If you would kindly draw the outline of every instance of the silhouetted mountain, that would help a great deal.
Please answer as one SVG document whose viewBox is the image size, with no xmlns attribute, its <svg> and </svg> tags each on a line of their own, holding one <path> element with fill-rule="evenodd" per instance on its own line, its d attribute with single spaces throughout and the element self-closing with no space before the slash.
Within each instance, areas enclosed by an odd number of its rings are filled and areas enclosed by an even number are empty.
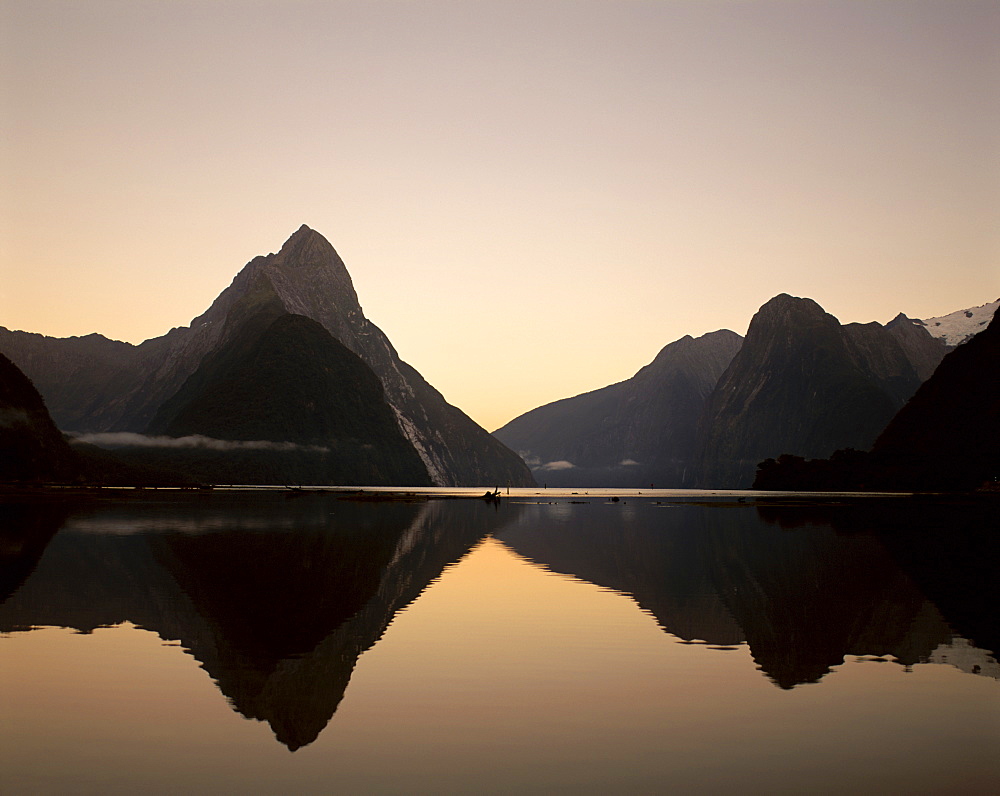
<svg viewBox="0 0 1000 796">
<path fill-rule="evenodd" d="M 900 313 L 884 327 L 893 335 L 913 367 L 919 379 L 923 381 L 930 377 L 950 349 L 943 340 L 932 336 L 920 323 L 906 317 L 903 313 Z"/>
<path fill-rule="evenodd" d="M 741 337 L 725 329 L 693 339 L 689 335 L 663 348 L 653 361 L 626 381 L 534 409 L 493 432 L 496 437 L 523 456 L 534 469 L 535 479 L 556 486 L 644 486 L 654 482 L 658 487 L 679 487 L 689 485 L 691 465 L 698 451 L 697 421 L 716 382 L 740 347 Z"/>
<path fill-rule="evenodd" d="M 994 319 L 988 327 L 948 354 L 932 375 L 888 425 L 877 440 L 873 450 L 880 456 L 926 462 L 940 472 L 962 471 L 981 483 L 989 477 L 1000 477 L 1000 321 Z"/>
<path fill-rule="evenodd" d="M 961 490 L 971 489 L 1000 478 L 1000 323 L 994 319 L 987 328 L 946 355 L 936 370 L 880 434 L 871 452 L 839 451 L 828 459 L 807 460 L 790 456 L 761 462 L 754 486 L 764 489 L 840 489 Z"/>
<path fill-rule="evenodd" d="M 304 225 L 285 243 L 279 253 L 253 259 L 237 276 L 204 316 L 191 324 L 217 325 L 221 315 L 252 287 L 258 274 L 266 274 L 286 310 L 315 320 L 364 361 L 382 381 L 386 400 L 396 413 L 401 430 L 419 454 L 433 483 L 463 485 L 495 484 L 530 485 L 534 482 L 522 461 L 459 410 L 449 404 L 413 368 L 401 361 L 385 335 L 364 316 L 348 273 L 338 254 L 324 237 Z"/>
<path fill-rule="evenodd" d="M 55 338 L 0 327 L 0 349 L 28 375 L 44 398 L 54 421 L 59 428 L 70 431 L 104 430 L 104 424 L 94 418 L 121 411 L 120 397 L 139 387 L 143 379 L 139 360 L 141 347 L 108 339 L 96 333 L 81 337 Z"/>
<path fill-rule="evenodd" d="M 48 481 L 70 479 L 79 472 L 79 463 L 65 440 L 51 419 L 42 398 L 29 379 L 7 357 L 0 354 L 0 481 Z"/>
<path fill-rule="evenodd" d="M 743 345 L 715 387 L 700 423 L 702 441 L 699 486 L 711 488 L 748 487 L 753 480 L 758 461 L 783 454 L 818 457 L 828 456 L 837 448 L 868 448 L 888 421 L 921 382 L 895 335 L 878 324 L 851 324 L 845 327 L 813 301 L 781 294 L 763 305 L 751 322 Z"/>
<path fill-rule="evenodd" d="M 266 276 L 260 275 L 258 288 L 244 296 L 232 309 L 226 323 L 236 327 L 224 335 L 225 343 L 207 356 L 174 396 L 162 405 L 147 431 L 179 438 L 194 435 L 229 441 L 271 441 L 282 446 L 276 449 L 195 450 L 155 449 L 145 455 L 183 461 L 184 471 L 200 481 L 219 483 L 382 484 L 429 485 L 427 472 L 413 446 L 404 438 L 378 378 L 358 356 L 339 343 L 318 322 L 285 312 Z"/>
<path fill-rule="evenodd" d="M 725 330 L 693 340 L 688 336 L 665 347 L 653 362 L 630 380 L 534 409 L 493 433 L 527 460 L 538 481 L 558 486 L 746 487 L 753 480 L 755 467 L 762 458 L 786 453 L 803 456 L 829 455 L 838 448 L 868 448 L 884 425 L 935 369 L 948 349 L 919 323 L 900 315 L 886 326 L 876 323 L 842 325 L 813 301 L 781 295 L 764 305 L 751 322 L 746 341 Z"/>
<path fill-rule="evenodd" d="M 258 257 L 248 263 L 203 315 L 161 337 L 133 346 L 94 336 L 60 340 L 0 329 L 0 346 L 38 382 L 43 395 L 52 395 L 59 410 L 53 415 L 60 427 L 76 432 L 143 431 L 209 355 L 228 345 L 240 324 L 231 322 L 230 314 L 250 311 L 245 300 L 265 280 L 285 313 L 303 316 L 320 324 L 332 337 L 359 357 L 377 375 L 400 430 L 420 458 L 430 481 L 437 484 L 471 485 L 490 484 L 532 485 L 533 479 L 523 461 L 436 392 L 413 368 L 401 361 L 385 335 L 364 316 L 348 272 L 334 249 L 322 236 L 303 225 L 276 254 Z"/>
</svg>

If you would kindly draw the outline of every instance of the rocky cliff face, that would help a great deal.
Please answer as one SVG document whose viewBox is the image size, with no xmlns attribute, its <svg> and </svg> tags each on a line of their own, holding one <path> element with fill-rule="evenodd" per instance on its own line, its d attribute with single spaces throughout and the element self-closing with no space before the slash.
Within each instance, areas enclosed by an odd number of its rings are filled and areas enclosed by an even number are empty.
<svg viewBox="0 0 1000 796">
<path fill-rule="evenodd" d="M 697 421 L 718 379 L 740 347 L 743 338 L 729 330 L 720 330 L 695 339 L 687 336 L 663 348 L 654 360 L 629 380 L 532 410 L 494 432 L 497 438 L 523 455 L 535 468 L 536 479 L 557 486 L 643 486 L 653 483 L 660 487 L 683 487 L 693 475 L 692 463 L 697 451 Z"/>
<path fill-rule="evenodd" d="M 920 382 L 895 337 L 877 324 L 843 326 L 813 301 L 781 294 L 762 306 L 751 322 L 744 344 L 716 386 L 701 421 L 702 445 L 699 485 L 708 488 L 750 487 L 759 461 L 782 454 L 824 458 L 839 448 L 868 449 L 880 431 Z"/>
<path fill-rule="evenodd" d="M 521 460 L 458 409 L 452 406 L 411 367 L 401 360 L 385 335 L 364 315 L 345 265 L 331 244 L 320 234 L 303 225 L 282 247 L 278 253 L 255 258 L 239 274 L 205 314 L 192 322 L 191 329 L 206 339 L 222 336 L 226 315 L 259 278 L 266 277 L 286 311 L 315 320 L 366 363 L 381 380 L 387 401 L 393 410 L 402 433 L 415 448 L 435 485 L 472 485 L 491 484 L 532 485 L 531 475 Z"/>
<path fill-rule="evenodd" d="M 199 481 L 217 483 L 382 484 L 428 485 L 428 474 L 415 449 L 402 434 L 392 408 L 387 404 L 380 380 L 365 363 L 314 320 L 285 312 L 265 276 L 261 275 L 256 290 L 243 296 L 230 313 L 227 324 L 237 326 L 223 334 L 227 341 L 203 359 L 198 368 L 159 409 L 148 430 L 151 434 L 181 437 L 196 435 L 227 441 L 272 441 L 284 447 L 280 451 L 242 449 L 238 456 L 205 450 L 187 465 Z"/>
<path fill-rule="evenodd" d="M 334 248 L 318 233 L 303 225 L 276 254 L 258 257 L 247 264 L 204 314 L 193 320 L 190 326 L 171 330 L 167 335 L 133 346 L 100 338 L 75 338 L 65 341 L 3 330 L 0 343 L 43 387 L 43 392 L 59 399 L 58 422 L 70 431 L 145 431 L 163 405 L 195 373 L 204 358 L 226 345 L 239 326 L 229 315 L 245 311 L 256 286 L 266 281 L 283 310 L 315 321 L 366 364 L 378 378 L 402 434 L 415 449 L 432 482 L 441 485 L 530 485 L 534 482 L 523 461 L 456 408 L 452 406 L 411 367 L 401 360 L 384 334 L 364 316 L 348 272 Z"/>
</svg>

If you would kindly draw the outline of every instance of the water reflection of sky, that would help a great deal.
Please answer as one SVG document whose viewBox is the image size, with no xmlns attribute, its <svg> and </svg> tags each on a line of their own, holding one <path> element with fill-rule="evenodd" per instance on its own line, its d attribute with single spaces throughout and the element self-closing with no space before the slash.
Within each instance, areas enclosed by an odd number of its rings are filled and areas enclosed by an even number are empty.
<svg viewBox="0 0 1000 796">
<path fill-rule="evenodd" d="M 758 520 L 754 509 L 685 509 L 679 513 L 634 506 L 630 520 L 611 506 L 538 506 L 505 515 L 485 507 L 419 506 L 388 512 L 370 506 L 357 510 L 373 520 L 360 537 L 339 525 L 321 501 L 303 511 L 329 524 L 303 532 L 210 534 L 174 543 L 168 533 L 117 539 L 65 530 L 52 540 L 33 573 L 0 609 L 3 723 L 0 729 L 0 780 L 5 792 L 125 791 L 172 792 L 550 792 L 667 791 L 832 792 L 846 789 L 933 792 L 951 789 L 958 771 L 965 789 L 987 791 L 1000 775 L 1000 687 L 992 655 L 950 631 L 939 608 L 916 587 L 920 569 L 893 571 L 882 541 L 816 527 L 795 532 Z M 337 573 L 341 603 L 331 603 L 323 578 L 298 584 L 258 568 L 254 554 L 287 568 L 304 550 Z M 80 627 L 86 617 L 59 604 L 89 601 L 111 626 L 82 635 L 59 627 L 11 633 L 13 618 Z M 230 602 L 225 595 L 245 582 L 212 590 L 191 580 L 214 572 L 222 579 L 251 567 L 262 602 Z M 72 572 L 71 561 L 97 564 L 87 549 L 104 557 L 104 592 L 88 587 L 87 572 Z M 274 736 L 295 737 L 297 720 L 319 729 L 293 755 Z M 851 589 L 870 599 L 881 580 L 880 606 L 843 599 Z M 328 626 L 307 609 L 325 600 L 323 610 L 344 615 Z M 228 562 L 212 539 L 245 543 Z M 834 571 L 795 574 L 815 555 Z M 376 556 L 379 566 L 360 571 L 350 556 Z M 250 613 L 270 635 L 254 639 Z M 798 604 L 779 582 L 799 588 Z M 809 592 L 815 582 L 840 591 Z M 823 607 L 823 596 L 848 612 Z M 272 622 L 301 627 L 278 632 Z M 313 710 L 326 699 L 328 714 Z"/>
</svg>

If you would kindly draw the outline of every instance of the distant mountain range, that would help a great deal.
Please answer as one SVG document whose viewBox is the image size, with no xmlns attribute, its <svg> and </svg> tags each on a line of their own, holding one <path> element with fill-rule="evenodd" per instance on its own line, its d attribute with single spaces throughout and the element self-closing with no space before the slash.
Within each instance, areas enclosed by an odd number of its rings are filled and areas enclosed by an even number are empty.
<svg viewBox="0 0 1000 796">
<path fill-rule="evenodd" d="M 692 464 L 697 458 L 699 441 L 696 424 L 716 383 L 740 348 L 742 337 L 725 329 L 695 339 L 687 336 L 663 348 L 653 361 L 629 380 L 531 410 L 495 432 L 495 436 L 513 449 L 518 450 L 534 470 L 537 481 L 554 485 L 597 486 L 634 486 L 656 482 L 665 487 L 693 479 Z"/>
<path fill-rule="evenodd" d="M 828 457 L 838 449 L 868 450 L 885 427 L 955 346 L 980 331 L 1000 302 L 921 322 L 901 314 L 888 324 L 842 324 L 812 300 L 780 295 L 763 305 L 751 321 L 745 340 L 725 329 L 693 340 L 688 336 L 664 348 L 653 362 L 627 381 L 531 410 L 493 433 L 523 456 L 539 481 L 555 486 L 591 486 L 745 488 L 752 485 L 759 462 L 785 454 L 814 458 Z"/>
<path fill-rule="evenodd" d="M 304 225 L 275 253 L 250 261 L 203 315 L 167 334 L 135 346 L 98 336 L 60 339 L 0 328 L 0 348 L 37 386 L 59 428 L 79 434 L 83 440 L 117 448 L 117 457 L 178 469 L 197 480 L 251 483 L 324 483 L 422 485 L 532 485 L 532 476 L 520 458 L 448 402 L 399 356 L 383 333 L 365 317 L 344 264 L 328 240 Z"/>
<path fill-rule="evenodd" d="M 745 339 L 727 329 L 665 345 L 652 362 L 626 381 L 531 410 L 490 435 L 446 400 L 398 356 L 385 335 L 364 316 L 345 265 L 327 240 L 304 225 L 276 253 L 254 258 L 192 324 L 136 346 L 95 335 L 62 339 L 0 328 L 0 389 L 0 442 L 7 453 L 3 480 L 48 480 L 72 476 L 112 483 L 154 482 L 529 486 L 537 482 L 554 486 L 747 488 L 755 481 L 759 464 L 767 462 L 761 484 L 807 487 L 801 462 L 839 457 L 822 478 L 864 489 L 862 481 L 842 476 L 847 464 L 861 474 L 878 458 L 861 467 L 856 451 L 896 449 L 895 470 L 914 474 L 897 463 L 934 452 L 957 473 L 962 452 L 943 440 L 962 439 L 965 449 L 979 451 L 994 412 L 996 351 L 986 344 L 974 346 L 1000 305 L 999 301 L 932 319 L 912 320 L 901 314 L 887 324 L 842 324 L 812 300 L 780 294 L 762 306 L 750 323 Z M 978 462 L 958 483 L 998 468 L 985 451 L 966 458 Z M 976 364 L 938 368 L 947 353 L 972 350 Z M 939 423 L 942 411 L 962 419 L 961 429 Z M 915 479 L 924 488 L 934 488 L 943 471 L 931 468 L 938 476 Z M 77 457 L 69 452 L 56 427 L 71 433 Z M 865 482 L 890 483 L 872 472 Z M 907 403 L 928 378 L 929 388 Z"/>
</svg>

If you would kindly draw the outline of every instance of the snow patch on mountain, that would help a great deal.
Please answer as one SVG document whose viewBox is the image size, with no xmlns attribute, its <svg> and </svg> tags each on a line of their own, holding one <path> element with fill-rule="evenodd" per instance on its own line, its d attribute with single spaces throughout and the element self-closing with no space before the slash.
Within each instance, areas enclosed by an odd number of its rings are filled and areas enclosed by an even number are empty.
<svg viewBox="0 0 1000 796">
<path fill-rule="evenodd" d="M 1000 305 L 1000 298 L 994 302 L 963 310 L 959 310 L 943 316 L 919 320 L 915 322 L 923 325 L 932 336 L 942 339 L 946 345 L 954 347 L 963 343 L 984 329 L 989 324 Z"/>
</svg>

